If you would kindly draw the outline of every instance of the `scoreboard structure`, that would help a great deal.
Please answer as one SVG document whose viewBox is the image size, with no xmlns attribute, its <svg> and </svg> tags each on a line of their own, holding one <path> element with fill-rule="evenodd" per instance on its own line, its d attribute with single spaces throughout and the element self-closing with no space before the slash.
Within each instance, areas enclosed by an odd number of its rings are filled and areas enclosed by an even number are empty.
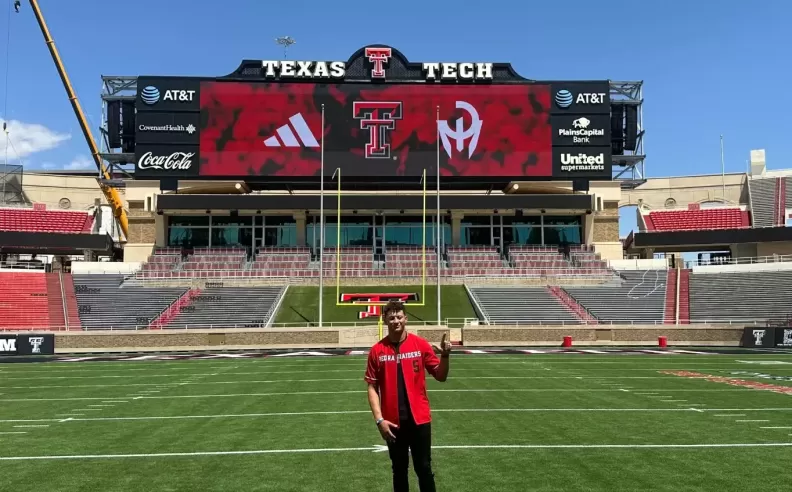
<svg viewBox="0 0 792 492">
<path fill-rule="evenodd" d="M 363 47 L 345 61 L 244 60 L 233 73 L 220 77 L 137 76 L 133 100 L 116 102 L 107 96 L 106 157 L 111 163 L 134 163 L 134 176 L 139 179 L 207 180 L 212 179 L 300 183 L 317 183 L 322 167 L 328 177 L 339 168 L 347 182 L 415 180 L 424 174 L 434 176 L 438 168 L 443 183 L 499 183 L 530 180 L 610 180 L 630 170 L 635 178 L 636 165 L 643 163 L 639 93 L 617 98 L 611 81 L 533 81 L 520 76 L 509 63 L 473 62 L 411 62 L 393 47 L 380 45 Z"/>
</svg>

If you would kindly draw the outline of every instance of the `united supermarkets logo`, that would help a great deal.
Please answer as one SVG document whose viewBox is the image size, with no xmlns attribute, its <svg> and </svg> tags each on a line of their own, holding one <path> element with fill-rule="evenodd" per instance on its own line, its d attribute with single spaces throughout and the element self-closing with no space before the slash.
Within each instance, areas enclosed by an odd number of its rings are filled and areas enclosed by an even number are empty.
<svg viewBox="0 0 792 492">
<path fill-rule="evenodd" d="M 591 154 L 582 152 L 577 154 L 565 153 L 560 154 L 561 170 L 567 172 L 576 172 L 574 171 L 590 172 L 605 171 L 605 153 Z"/>
</svg>

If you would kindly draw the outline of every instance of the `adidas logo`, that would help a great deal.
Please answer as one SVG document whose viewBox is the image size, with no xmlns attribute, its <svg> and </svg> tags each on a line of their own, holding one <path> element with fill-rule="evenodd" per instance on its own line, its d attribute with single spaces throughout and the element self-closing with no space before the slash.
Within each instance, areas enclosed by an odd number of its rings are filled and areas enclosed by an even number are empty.
<svg viewBox="0 0 792 492">
<path fill-rule="evenodd" d="M 301 114 L 298 113 L 288 118 L 291 125 L 287 124 L 280 127 L 276 130 L 277 136 L 273 135 L 264 141 L 265 146 L 270 147 L 320 147 L 318 143 Z"/>
</svg>

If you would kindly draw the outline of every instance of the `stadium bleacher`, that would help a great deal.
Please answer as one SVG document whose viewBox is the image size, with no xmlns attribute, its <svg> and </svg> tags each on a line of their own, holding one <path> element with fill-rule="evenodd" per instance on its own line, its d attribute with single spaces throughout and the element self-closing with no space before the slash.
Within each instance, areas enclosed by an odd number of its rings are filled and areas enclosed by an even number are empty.
<svg viewBox="0 0 792 492">
<path fill-rule="evenodd" d="M 80 319 L 84 330 L 115 329 L 135 329 L 145 328 L 173 303 L 187 291 L 187 287 L 152 287 L 122 286 L 124 275 L 102 274 L 73 274 Z"/>
<path fill-rule="evenodd" d="M 264 276 L 268 275 L 281 276 L 286 276 L 291 274 L 291 272 L 308 269 L 311 259 L 311 253 L 309 248 L 305 247 L 286 247 L 282 248 L 261 248 L 257 253 L 250 267 L 252 276 Z"/>
<path fill-rule="evenodd" d="M 275 303 L 282 293 L 285 287 L 227 287 L 223 288 L 208 288 L 201 291 L 185 306 L 181 308 L 179 313 L 162 328 L 203 328 L 220 327 L 224 328 L 245 327 L 265 327 L 273 314 L 273 310 Z"/>
<path fill-rule="evenodd" d="M 423 275 L 425 265 L 425 274 L 429 277 L 437 277 L 437 258 L 434 247 L 427 247 L 424 251 L 419 247 L 389 247 L 385 254 L 385 266 L 384 275 L 388 277 L 419 277 Z M 441 275 L 449 273 L 443 269 L 445 262 L 441 262 Z"/>
<path fill-rule="evenodd" d="M 701 230 L 730 229 L 750 227 L 750 220 L 748 212 L 737 207 L 719 208 L 699 208 L 697 204 L 692 204 L 688 209 L 652 211 L 645 215 L 645 221 L 649 230 L 658 231 Z"/>
<path fill-rule="evenodd" d="M 196 248 L 193 253 L 181 265 L 183 271 L 192 271 L 209 272 L 218 276 L 221 272 L 245 270 L 247 257 L 245 249 L 237 248 Z"/>
<path fill-rule="evenodd" d="M 777 222 L 775 212 L 777 182 L 776 178 L 764 178 L 762 179 L 749 179 L 748 183 L 753 221 L 754 227 L 768 227 L 776 225 Z"/>
<path fill-rule="evenodd" d="M 792 314 L 792 270 L 734 273 L 692 273 L 689 279 L 690 313 L 690 321 L 694 323 L 699 322 L 719 320 L 755 320 L 782 319 Z"/>
<path fill-rule="evenodd" d="M 94 217 L 86 212 L 75 211 L 46 210 L 23 208 L 0 208 L 0 230 L 5 231 L 36 232 L 79 233 L 90 233 L 93 227 Z"/>
<path fill-rule="evenodd" d="M 496 247 L 478 246 L 459 247 L 449 246 L 447 250 L 448 265 L 454 275 L 466 276 L 469 275 L 501 275 L 508 274 L 510 269 L 505 265 L 497 248 Z"/>
<path fill-rule="evenodd" d="M 279 277 L 314 278 L 319 276 L 319 261 L 312 261 L 310 248 L 261 248 L 249 263 L 242 249 L 206 249 L 192 253 L 184 261 L 178 249 L 157 250 L 136 275 L 138 279 L 177 278 L 256 277 Z M 497 248 L 476 246 L 448 247 L 441 257 L 441 277 L 515 276 L 532 277 L 552 276 L 611 277 L 613 273 L 597 254 L 582 248 L 573 248 L 566 257 L 556 246 L 528 247 L 512 245 L 506 255 L 501 255 Z M 423 273 L 423 261 L 426 261 L 426 276 L 437 276 L 437 259 L 433 248 L 427 248 L 424 258 L 419 247 L 388 247 L 383 260 L 375 260 L 373 249 L 368 247 L 343 247 L 338 251 L 334 248 L 326 248 L 323 255 L 324 276 L 335 276 L 339 262 L 337 256 L 340 252 L 340 276 L 345 278 L 356 277 L 420 277 Z"/>
<path fill-rule="evenodd" d="M 40 328 L 51 326 L 49 312 L 49 302 L 47 292 L 47 275 L 39 272 L 21 273 L 0 273 L 0 330 Z"/>
<path fill-rule="evenodd" d="M 667 270 L 635 270 L 618 272 L 622 280 L 617 285 L 609 284 L 581 287 L 564 286 L 563 289 L 602 323 L 651 323 L 662 322 L 664 318 Z"/>
<path fill-rule="evenodd" d="M 492 324 L 501 324 L 510 325 L 521 324 L 525 325 L 536 324 L 579 324 L 583 322 L 569 310 L 547 289 L 543 287 L 471 287 L 470 289 L 484 316 Z"/>
</svg>

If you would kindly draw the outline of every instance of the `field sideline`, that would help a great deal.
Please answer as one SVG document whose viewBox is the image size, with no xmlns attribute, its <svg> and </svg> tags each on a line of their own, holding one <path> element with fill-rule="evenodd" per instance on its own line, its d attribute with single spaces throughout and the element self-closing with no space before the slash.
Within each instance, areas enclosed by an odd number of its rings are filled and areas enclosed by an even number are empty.
<svg viewBox="0 0 792 492">
<path fill-rule="evenodd" d="M 315 357 L 220 358 L 199 360 L 56 362 L 29 364 L 0 364 L 0 461 L 3 489 L 15 492 L 85 490 L 142 491 L 157 490 L 390 491 L 389 461 L 367 407 L 363 374 L 365 359 L 360 355 Z M 597 491 L 788 490 L 792 472 L 786 465 L 792 452 L 792 353 L 665 354 L 577 354 L 453 355 L 449 382 L 428 384 L 433 408 L 434 463 L 439 491 Z"/>
</svg>

